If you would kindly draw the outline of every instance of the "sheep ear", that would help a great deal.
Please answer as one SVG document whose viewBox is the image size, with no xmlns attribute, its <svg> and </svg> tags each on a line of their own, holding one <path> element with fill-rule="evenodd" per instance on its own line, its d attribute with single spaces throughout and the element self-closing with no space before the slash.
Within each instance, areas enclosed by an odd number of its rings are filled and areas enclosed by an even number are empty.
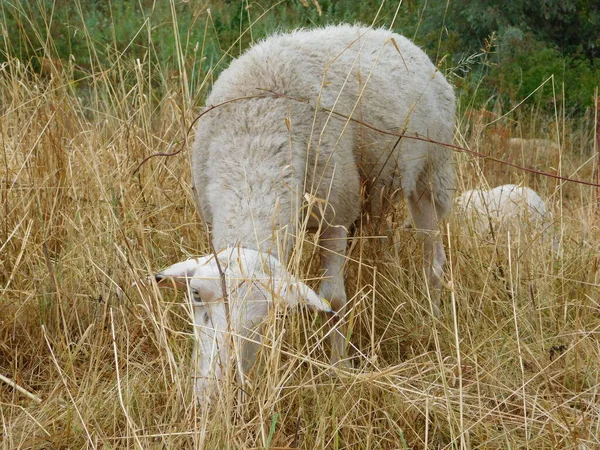
<svg viewBox="0 0 600 450">
<path fill-rule="evenodd" d="M 309 286 L 302 282 L 294 280 L 288 281 L 281 281 L 279 285 L 279 292 L 282 300 L 289 306 L 295 306 L 305 304 L 314 309 L 330 313 L 333 311 L 329 302 L 325 299 L 321 297 L 313 290 Z"/>
<path fill-rule="evenodd" d="M 160 287 L 174 287 L 172 283 L 160 282 L 167 279 L 168 279 L 174 282 L 178 286 L 185 286 L 188 284 L 188 280 L 192 278 L 197 270 L 200 266 L 200 261 L 196 259 L 190 259 L 186 261 L 177 263 L 155 274 L 155 279 Z"/>
</svg>

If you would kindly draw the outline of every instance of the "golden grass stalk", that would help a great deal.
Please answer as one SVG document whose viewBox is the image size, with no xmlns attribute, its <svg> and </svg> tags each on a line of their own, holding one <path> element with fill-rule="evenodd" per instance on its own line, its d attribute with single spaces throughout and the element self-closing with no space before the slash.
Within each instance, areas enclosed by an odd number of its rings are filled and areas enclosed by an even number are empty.
<svg viewBox="0 0 600 450">
<path fill-rule="evenodd" d="M 401 227 L 406 214 L 402 203 L 389 218 L 390 232 L 384 236 L 364 219 L 357 224 L 347 263 L 347 288 L 353 303 L 348 315 L 356 363 L 355 370 L 334 370 L 328 364 L 325 320 L 306 311 L 272 314 L 263 327 L 264 340 L 259 359 L 243 390 L 231 381 L 221 384 L 219 400 L 211 410 L 200 409 L 194 400 L 192 358 L 193 332 L 188 308 L 183 298 L 133 283 L 186 256 L 209 252 L 206 230 L 195 211 L 186 156 L 150 159 L 134 177 L 133 170 L 149 154 L 176 150 L 194 116 L 194 92 L 189 99 L 155 63 L 139 64 L 123 57 L 109 69 L 92 64 L 87 79 L 74 86 L 67 67 L 56 67 L 47 78 L 36 75 L 21 61 L 11 59 L 0 71 L 0 377 L 1 448 L 307 448 L 597 448 L 600 444 L 600 237 L 592 187 L 569 184 L 512 169 L 464 154 L 456 154 L 460 190 L 523 181 L 548 198 L 563 251 L 558 256 L 539 238 L 471 234 L 455 215 L 445 224 L 449 274 L 440 317 L 432 317 L 419 257 L 419 242 L 413 230 Z M 537 137 L 560 141 L 560 154 L 545 155 L 538 169 L 559 172 L 592 181 L 594 160 L 589 141 L 593 120 L 569 121 L 556 114 L 561 136 L 545 135 L 537 124 L 547 118 L 519 115 L 502 118 L 462 114 L 456 137 L 460 145 L 500 157 L 508 137 Z M 298 238 L 296 273 L 314 287 L 319 280 L 312 236 Z"/>
</svg>

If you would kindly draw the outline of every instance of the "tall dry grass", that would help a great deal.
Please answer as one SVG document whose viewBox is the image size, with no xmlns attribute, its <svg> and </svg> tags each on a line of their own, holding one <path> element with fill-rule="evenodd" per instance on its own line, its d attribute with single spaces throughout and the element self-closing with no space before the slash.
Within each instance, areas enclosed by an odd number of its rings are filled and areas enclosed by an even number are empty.
<svg viewBox="0 0 600 450">
<path fill-rule="evenodd" d="M 198 406 L 193 396 L 191 357 L 193 335 L 189 310 L 181 296 L 162 294 L 151 287 L 132 287 L 132 283 L 182 258 L 208 252 L 207 233 L 194 208 L 186 155 L 150 159 L 135 176 L 134 169 L 149 154 L 176 150 L 194 117 L 196 94 L 185 93 L 178 81 L 149 64 L 121 60 L 110 69 L 91 68 L 85 84 L 74 86 L 68 64 L 47 62 L 49 69 L 41 78 L 17 60 L 10 60 L 0 70 L 0 376 L 1 447 L 5 449 L 82 448 L 323 448 L 568 448 L 587 449 L 600 448 L 600 233 L 592 189 L 512 169 L 462 153 L 457 155 L 458 189 L 525 181 L 548 199 L 563 252 L 557 255 L 543 240 L 469 235 L 453 216 L 443 227 L 450 262 L 440 318 L 432 317 L 420 264 L 420 243 L 412 230 L 399 227 L 406 215 L 402 204 L 389 220 L 393 231 L 382 236 L 370 226 L 358 222 L 347 263 L 347 288 L 353 304 L 348 318 L 357 369 L 333 373 L 328 364 L 324 319 L 304 311 L 273 314 L 264 325 L 264 347 L 244 391 L 232 381 L 222 383 L 218 402 L 208 411 Z M 478 118 L 465 113 L 460 115 L 457 144 L 495 155 L 509 136 L 551 138 L 561 146 L 540 169 L 588 180 L 592 178 L 593 160 L 588 144 L 592 121 L 573 123 L 557 114 L 545 136 L 538 128 L 539 117 Z M 299 275 L 314 275 L 312 236 L 304 236 L 305 256 Z"/>
</svg>

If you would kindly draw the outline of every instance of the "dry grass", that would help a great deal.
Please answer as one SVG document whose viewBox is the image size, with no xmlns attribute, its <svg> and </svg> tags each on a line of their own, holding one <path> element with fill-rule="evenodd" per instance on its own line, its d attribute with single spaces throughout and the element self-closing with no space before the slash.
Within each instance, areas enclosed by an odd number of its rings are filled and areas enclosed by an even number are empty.
<svg viewBox="0 0 600 450">
<path fill-rule="evenodd" d="M 564 251 L 558 257 L 539 239 L 511 241 L 509 237 L 469 236 L 451 219 L 445 229 L 450 261 L 441 318 L 433 318 L 425 296 L 418 241 L 410 231 L 396 226 L 392 236 L 379 237 L 367 226 L 358 225 L 348 263 L 348 292 L 353 297 L 351 342 L 356 349 L 357 370 L 332 376 L 327 361 L 323 319 L 304 312 L 273 315 L 264 326 L 265 345 L 245 393 L 232 383 L 223 383 L 219 400 L 209 412 L 197 407 L 193 397 L 191 360 L 192 332 L 189 313 L 181 297 L 168 297 L 153 289 L 129 287 L 135 281 L 190 254 L 207 252 L 207 236 L 193 205 L 186 155 L 152 159 L 133 177 L 133 170 L 146 155 L 174 150 L 194 116 L 191 102 L 165 80 L 159 100 L 151 96 L 149 68 L 123 62 L 109 71 L 91 72 L 86 86 L 77 89 L 69 82 L 67 67 L 54 67 L 49 78 L 39 79 L 14 60 L 0 71 L 0 372 L 22 389 L 0 381 L 1 449 L 54 448 L 389 448 L 600 448 L 600 234 L 592 189 L 527 174 L 458 154 L 459 189 L 524 181 L 549 198 Z M 559 120 L 561 153 L 553 170 L 590 180 L 593 166 L 580 138 L 589 128 Z M 506 140 L 511 134 L 463 116 L 457 142 L 490 154 L 497 150 L 493 133 Z M 540 137 L 531 121 L 522 120 L 514 137 Z M 138 76 L 134 89 L 123 91 L 119 79 Z M 402 206 L 393 220 L 402 224 Z M 312 259 L 302 269 L 309 274 Z"/>
</svg>

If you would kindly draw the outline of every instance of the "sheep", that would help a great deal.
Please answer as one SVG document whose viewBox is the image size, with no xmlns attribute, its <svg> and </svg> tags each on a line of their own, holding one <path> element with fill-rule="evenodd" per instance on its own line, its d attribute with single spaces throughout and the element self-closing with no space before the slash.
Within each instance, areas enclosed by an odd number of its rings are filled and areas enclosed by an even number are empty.
<svg viewBox="0 0 600 450">
<path fill-rule="evenodd" d="M 528 166 L 546 170 L 556 164 L 559 158 L 560 148 L 557 143 L 547 139 L 535 139 L 509 138 L 507 145 L 507 152 L 509 157 L 513 158 L 517 157 L 517 161 Z"/>
<path fill-rule="evenodd" d="M 535 191 L 529 188 L 512 184 L 505 184 L 489 190 L 479 189 L 466 191 L 456 199 L 455 204 L 456 210 L 463 213 L 463 218 L 469 221 L 473 231 L 479 234 L 486 234 L 491 233 L 494 237 L 509 231 L 516 238 L 523 231 L 530 232 L 530 238 L 539 235 L 546 237 L 551 232 L 552 216 L 544 201 Z M 554 248 L 558 250 L 558 242 L 554 239 L 553 244 Z"/>
<path fill-rule="evenodd" d="M 531 139 L 519 138 L 510 138 L 508 141 L 509 148 L 512 150 L 518 150 L 526 152 L 534 152 L 546 149 L 550 151 L 558 153 L 560 148 L 556 142 L 546 139 L 541 139 L 535 138 Z"/>
<path fill-rule="evenodd" d="M 278 274 L 291 279 L 285 268 L 294 247 L 293 238 L 306 230 L 319 236 L 322 275 L 318 297 L 329 300 L 333 309 L 343 318 L 347 300 L 343 277 L 348 231 L 367 203 L 371 217 L 382 217 L 386 205 L 395 200 L 395 193 L 402 190 L 417 229 L 423 233 L 425 273 L 436 308 L 446 259 L 437 223 L 449 214 L 453 201 L 454 171 L 451 151 L 436 143 L 452 143 L 456 100 L 453 88 L 421 49 L 404 37 L 387 30 L 347 25 L 341 25 L 274 35 L 250 48 L 219 75 L 206 102 L 207 106 L 197 125 L 191 160 L 193 187 L 201 216 L 209 226 L 215 249 L 252 252 L 256 265 L 223 264 L 229 301 L 238 305 L 248 301 L 239 293 L 237 270 L 244 266 L 244 279 L 265 278 L 275 266 Z M 215 348 L 206 344 L 212 335 L 221 349 L 223 345 L 219 330 L 198 319 L 222 317 L 221 295 L 215 282 L 210 290 L 204 280 L 220 278 L 214 264 L 201 266 L 186 262 L 183 266 L 196 268 L 182 271 L 168 269 L 159 274 L 160 280 L 171 275 L 195 289 L 202 300 L 196 307 L 195 323 L 207 337 L 201 338 L 199 372 L 208 379 L 219 380 L 221 371 L 207 366 L 216 356 Z M 332 333 L 331 364 L 343 364 L 346 352 L 345 337 L 340 333 Z M 266 313 L 272 289 L 259 284 L 252 295 L 263 298 L 260 310 L 250 321 L 253 327 Z M 249 370 L 256 348 L 246 351 L 242 372 Z M 325 311 L 307 287 L 303 287 L 310 303 Z M 220 365 L 227 365 L 228 354 L 221 352 Z M 368 194 L 364 202 L 360 191 Z M 201 383 L 197 391 L 206 391 Z"/>
</svg>

